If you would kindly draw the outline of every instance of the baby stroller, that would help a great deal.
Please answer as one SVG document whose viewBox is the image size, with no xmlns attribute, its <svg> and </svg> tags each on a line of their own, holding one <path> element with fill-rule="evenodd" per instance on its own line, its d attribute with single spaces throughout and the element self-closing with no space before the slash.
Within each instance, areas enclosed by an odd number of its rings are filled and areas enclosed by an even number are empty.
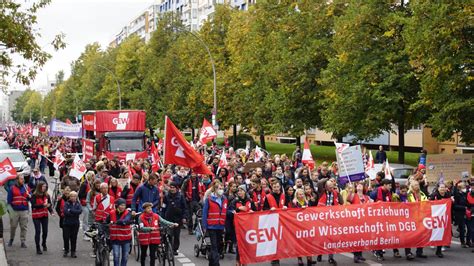
<svg viewBox="0 0 474 266">
<path fill-rule="evenodd" d="M 211 242 L 207 230 L 205 234 L 203 229 L 202 222 L 202 209 L 200 209 L 196 212 L 196 216 L 194 224 L 195 225 L 194 232 L 199 243 L 194 245 L 194 253 L 195 257 L 199 257 L 200 254 L 206 258 L 207 259 L 209 259 L 211 248 Z M 219 252 L 220 254 L 220 259 L 224 258 L 223 248 L 224 244 L 224 240 L 222 239 L 222 243 L 221 243 Z"/>
</svg>

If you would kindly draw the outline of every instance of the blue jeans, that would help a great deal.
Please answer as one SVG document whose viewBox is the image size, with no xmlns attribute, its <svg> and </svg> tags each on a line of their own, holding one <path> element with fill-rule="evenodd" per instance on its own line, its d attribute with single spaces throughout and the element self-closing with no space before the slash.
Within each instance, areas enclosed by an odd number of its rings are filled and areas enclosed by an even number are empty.
<svg viewBox="0 0 474 266">
<path fill-rule="evenodd" d="M 119 244 L 112 244 L 114 266 L 126 266 L 127 264 L 128 257 L 131 246 L 131 243 L 129 242 L 125 242 L 127 243 Z M 120 257 L 120 253 L 121 251 L 121 255 Z M 121 257 L 121 262 L 120 260 Z"/>
</svg>

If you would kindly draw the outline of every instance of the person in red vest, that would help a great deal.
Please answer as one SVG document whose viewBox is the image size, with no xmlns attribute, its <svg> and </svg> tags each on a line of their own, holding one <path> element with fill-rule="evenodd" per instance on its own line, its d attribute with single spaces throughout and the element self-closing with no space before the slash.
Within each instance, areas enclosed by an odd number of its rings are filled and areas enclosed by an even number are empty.
<svg viewBox="0 0 474 266">
<path fill-rule="evenodd" d="M 98 222 L 103 222 L 107 219 L 107 215 L 113 207 L 114 202 L 115 198 L 109 195 L 108 192 L 108 187 L 107 183 L 101 183 L 100 186 L 100 194 L 96 195 L 94 203 L 93 210 L 95 213 L 95 221 Z"/>
<path fill-rule="evenodd" d="M 133 175 L 133 178 L 131 179 L 129 184 L 126 184 L 122 191 L 121 196 L 121 198 L 125 199 L 127 208 L 131 208 L 132 204 L 133 197 L 135 192 L 140 184 L 141 178 L 137 175 Z"/>
<path fill-rule="evenodd" d="M 110 181 L 109 186 L 109 190 L 108 194 L 115 199 L 119 199 L 121 197 L 122 189 L 118 184 L 118 182 L 116 178 L 111 178 Z"/>
<path fill-rule="evenodd" d="M 26 249 L 26 243 L 25 245 L 28 222 L 28 212 L 29 208 L 28 201 L 32 195 L 29 194 L 28 187 L 25 183 L 24 175 L 17 175 L 17 179 L 14 185 L 12 185 L 8 191 L 7 202 L 11 207 L 13 209 L 13 213 L 10 213 L 10 239 L 7 246 L 12 247 L 16 231 L 19 223 L 20 225 L 20 233 L 21 247 Z"/>
<path fill-rule="evenodd" d="M 66 202 L 68 201 L 71 190 L 68 186 L 66 186 L 63 191 L 61 196 L 59 198 L 56 205 L 55 210 L 59 217 L 60 218 L 59 223 L 60 228 L 63 228 L 64 212 L 64 207 Z"/>
<path fill-rule="evenodd" d="M 354 193 L 351 201 L 348 202 L 351 204 L 368 204 L 373 202 L 371 198 L 367 195 L 367 187 L 364 182 L 363 180 L 356 185 L 356 189 L 355 193 Z M 353 252 L 354 256 L 354 263 L 359 263 L 367 260 L 362 256 L 362 251 L 357 251 L 359 252 Z"/>
<path fill-rule="evenodd" d="M 380 185 L 377 189 L 377 193 L 376 202 L 391 202 L 392 200 L 392 191 L 391 193 L 392 185 L 392 181 L 387 179 L 382 179 L 380 183 Z M 383 261 L 384 259 L 383 252 L 382 250 L 378 250 L 374 252 L 378 261 Z M 401 258 L 401 256 L 397 248 L 393 250 L 394 254 L 394 258 Z M 408 253 L 407 254 L 407 259 L 409 260 L 413 260 L 413 256 Z"/>
<path fill-rule="evenodd" d="M 292 202 L 292 208 L 301 209 L 302 209 L 306 208 L 310 206 L 308 197 L 303 189 L 299 188 L 300 189 L 296 189 L 293 201 Z M 312 260 L 312 256 L 307 256 L 307 265 L 312 265 L 316 264 L 316 262 Z M 298 266 L 303 266 L 304 264 L 302 258 L 303 257 L 298 257 Z"/>
<path fill-rule="evenodd" d="M 264 210 L 269 210 L 273 211 L 279 209 L 287 210 L 287 206 L 285 205 L 286 201 L 286 197 L 284 192 L 282 191 L 281 187 L 280 182 L 276 181 L 271 184 L 271 193 L 267 194 L 264 200 L 263 209 Z M 273 265 L 279 265 L 281 261 L 277 260 L 275 260 L 270 263 Z"/>
<path fill-rule="evenodd" d="M 188 232 L 191 236 L 193 233 L 193 216 L 200 208 L 199 202 L 201 201 L 206 190 L 205 186 L 199 179 L 196 173 L 192 172 L 191 171 L 191 175 L 184 181 L 181 189 L 183 194 L 185 195 L 186 205 L 188 209 L 187 214 L 188 214 L 187 221 Z"/>
<path fill-rule="evenodd" d="M 216 178 L 211 184 L 209 196 L 204 199 L 204 203 L 203 207 L 202 218 L 203 227 L 209 234 L 211 242 L 211 252 L 209 258 L 209 266 L 219 266 L 219 259 L 220 255 L 219 252 L 223 247 L 223 235 L 225 226 L 227 211 L 228 202 L 226 197 L 224 195 L 224 187 L 222 183 Z"/>
<path fill-rule="evenodd" d="M 329 206 L 338 205 L 342 204 L 343 201 L 341 196 L 337 191 L 335 188 L 337 184 L 330 179 L 325 178 L 321 180 L 322 187 L 320 191 L 319 192 L 318 190 L 319 194 L 318 206 Z M 329 254 L 329 258 L 328 262 L 333 265 L 337 264 L 335 260 L 334 261 L 334 256 L 333 254 Z M 320 257 L 318 255 L 318 261 Z"/>
<path fill-rule="evenodd" d="M 148 202 L 147 202 L 142 205 L 142 209 L 145 211 L 139 216 L 139 242 L 141 250 L 141 256 L 140 258 L 141 266 L 145 266 L 145 262 L 147 255 L 147 250 L 150 249 L 150 265 L 154 266 L 155 264 L 156 257 L 158 245 L 161 243 L 160 230 L 161 226 L 162 227 L 168 228 L 180 226 L 176 223 L 173 223 L 166 220 L 157 214 L 152 211 L 153 204 Z"/>
<path fill-rule="evenodd" d="M 256 177 L 255 177 L 251 179 L 251 185 L 252 189 L 250 193 L 250 196 L 255 206 L 257 211 L 259 211 L 263 210 L 263 205 L 265 198 L 266 194 L 264 190 L 262 189 L 260 179 Z"/>
<path fill-rule="evenodd" d="M 238 188 L 237 192 L 237 196 L 231 203 L 229 209 L 231 210 L 231 214 L 234 215 L 235 213 L 246 212 L 253 212 L 256 210 L 255 206 L 252 201 L 247 194 L 247 189 L 246 185 L 240 185 Z M 238 252 L 238 247 L 236 250 L 236 266 L 242 266 L 244 265 L 240 263 L 240 256 Z M 234 229 L 234 234 L 235 234 L 235 230 Z M 228 214 L 229 216 L 229 211 Z"/>
<path fill-rule="evenodd" d="M 110 224 L 109 228 L 111 244 L 113 252 L 114 265 L 121 266 L 126 266 L 128 258 L 132 236 L 132 232 L 131 228 L 132 218 L 131 213 L 126 208 L 126 202 L 123 198 L 118 198 L 115 203 L 117 209 L 111 210 L 106 220 L 106 224 Z"/>
<path fill-rule="evenodd" d="M 87 196 L 90 190 L 91 185 L 93 181 L 95 174 L 93 171 L 88 171 L 86 174 L 84 179 L 80 185 L 80 187 L 78 193 L 78 197 L 82 207 L 82 228 L 83 232 L 85 232 L 89 230 L 89 210 L 87 207 Z M 84 237 L 86 237 L 85 234 Z"/>
<path fill-rule="evenodd" d="M 469 234 L 471 238 L 469 243 L 474 243 L 474 181 L 471 181 L 469 185 L 470 185 L 470 191 L 467 192 L 466 198 L 467 202 L 466 207 L 466 219 L 467 227 Z M 471 251 L 474 252 L 474 249 Z"/>
<path fill-rule="evenodd" d="M 31 198 L 32 216 L 33 221 L 35 228 L 35 237 L 36 251 L 39 255 L 43 253 L 40 247 L 40 235 L 42 230 L 42 243 L 43 251 L 47 251 L 46 243 L 48 232 L 48 219 L 49 213 L 53 214 L 53 210 L 51 204 L 51 199 L 48 193 L 47 183 L 40 181 L 37 185 L 35 190 Z"/>
</svg>

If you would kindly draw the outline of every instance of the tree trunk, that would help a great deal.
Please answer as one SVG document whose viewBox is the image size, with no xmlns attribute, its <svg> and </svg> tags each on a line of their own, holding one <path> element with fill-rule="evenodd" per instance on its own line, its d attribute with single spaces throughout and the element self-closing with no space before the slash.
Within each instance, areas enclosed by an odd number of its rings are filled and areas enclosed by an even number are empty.
<svg viewBox="0 0 474 266">
<path fill-rule="evenodd" d="M 297 138 L 296 136 L 296 146 L 300 148 L 301 150 L 301 139 L 299 135 Z"/>
<path fill-rule="evenodd" d="M 404 134 L 405 132 L 404 109 L 402 105 L 401 109 L 398 124 L 398 150 L 398 163 L 403 164 L 405 163 L 405 139 Z"/>
<path fill-rule="evenodd" d="M 233 147 L 235 151 L 237 148 L 237 124 L 233 124 Z"/>
<path fill-rule="evenodd" d="M 260 144 L 261 148 L 266 149 L 265 138 L 265 134 L 263 129 L 260 134 Z"/>
<path fill-rule="evenodd" d="M 191 128 L 191 141 L 193 142 L 195 138 L 195 132 L 194 128 Z"/>
<path fill-rule="evenodd" d="M 343 141 L 343 137 L 339 137 L 338 135 L 337 140 L 337 142 L 340 143 L 344 142 Z"/>
</svg>

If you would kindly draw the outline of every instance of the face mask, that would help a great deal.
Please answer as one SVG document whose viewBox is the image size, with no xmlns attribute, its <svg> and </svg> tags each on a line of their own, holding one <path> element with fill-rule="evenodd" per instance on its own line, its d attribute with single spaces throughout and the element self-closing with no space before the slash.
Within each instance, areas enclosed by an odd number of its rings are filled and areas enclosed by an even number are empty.
<svg viewBox="0 0 474 266">
<path fill-rule="evenodd" d="M 219 189 L 218 191 L 217 189 L 217 193 L 220 197 L 221 196 L 224 194 L 224 190 L 223 189 Z"/>
<path fill-rule="evenodd" d="M 201 181 L 205 184 L 208 184 L 212 181 L 209 179 L 205 180 L 203 180 Z"/>
</svg>

